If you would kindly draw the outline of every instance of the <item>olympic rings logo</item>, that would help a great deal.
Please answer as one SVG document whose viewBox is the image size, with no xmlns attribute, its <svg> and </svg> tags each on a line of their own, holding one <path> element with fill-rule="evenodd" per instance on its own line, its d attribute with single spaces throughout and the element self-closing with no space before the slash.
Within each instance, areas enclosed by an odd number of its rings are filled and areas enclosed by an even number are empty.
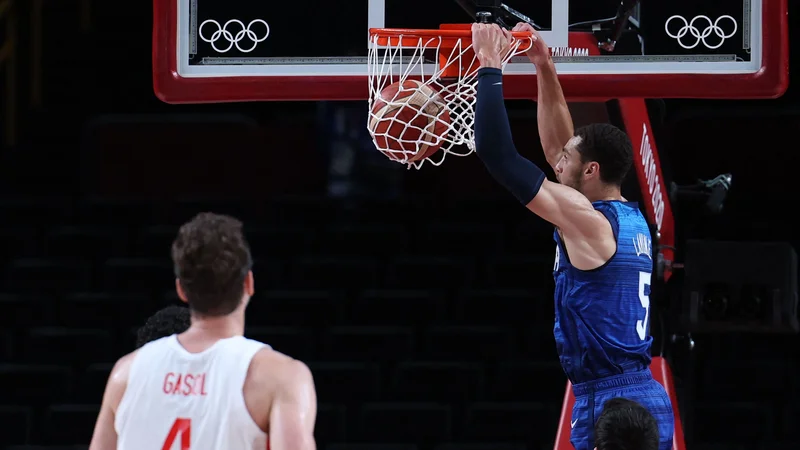
<svg viewBox="0 0 800 450">
<path fill-rule="evenodd" d="M 254 19 L 245 27 L 242 21 L 235 19 L 228 20 L 222 27 L 216 20 L 208 19 L 203 22 L 198 29 L 198 34 L 203 41 L 210 43 L 213 49 L 219 53 L 226 53 L 235 46 L 241 53 L 248 53 L 253 51 L 259 43 L 264 41 L 268 38 L 270 31 L 270 27 L 264 20 L 258 19 Z M 213 23 L 217 28 L 209 38 L 205 36 L 203 30 L 205 26 Z M 261 24 L 265 29 L 263 37 L 259 37 L 257 33 L 251 29 L 254 24 Z M 218 48 L 217 43 L 222 38 L 227 41 L 228 45 L 224 48 Z M 244 48 L 239 44 L 245 38 L 253 44 Z M 228 30 L 228 26 L 236 24 L 240 29 L 234 33 Z"/>
<path fill-rule="evenodd" d="M 667 35 L 677 40 L 680 46 L 687 50 L 695 48 L 702 42 L 706 48 L 713 50 L 717 49 L 723 45 L 726 39 L 730 38 L 735 35 L 738 30 L 738 25 L 735 19 L 729 15 L 723 15 L 712 22 L 710 18 L 704 15 L 698 15 L 688 22 L 685 18 L 679 15 L 673 15 L 665 22 L 665 30 Z M 729 20 L 733 25 L 733 31 L 726 33 L 720 25 L 720 22 L 724 19 Z M 674 19 L 684 24 L 675 34 L 670 29 L 670 24 Z M 706 39 L 713 33 L 719 38 L 719 42 L 715 44 L 710 44 Z M 685 44 L 682 40 L 688 34 L 697 40 L 691 45 Z M 698 20 L 707 22 L 707 26 L 701 31 L 695 25 Z"/>
</svg>

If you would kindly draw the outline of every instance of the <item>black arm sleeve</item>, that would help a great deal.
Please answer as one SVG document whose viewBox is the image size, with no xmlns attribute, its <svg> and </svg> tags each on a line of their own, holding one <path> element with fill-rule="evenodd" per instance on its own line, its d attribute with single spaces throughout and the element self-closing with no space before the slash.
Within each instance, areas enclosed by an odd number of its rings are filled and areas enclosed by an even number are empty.
<svg viewBox="0 0 800 450">
<path fill-rule="evenodd" d="M 502 70 L 493 68 L 481 68 L 478 74 L 478 79 L 475 122 L 475 140 L 476 152 L 493 177 L 516 197 L 522 204 L 527 204 L 536 196 L 546 177 L 544 172 L 536 165 L 518 153 L 513 142 L 507 113 L 505 108 L 502 85 Z"/>
</svg>

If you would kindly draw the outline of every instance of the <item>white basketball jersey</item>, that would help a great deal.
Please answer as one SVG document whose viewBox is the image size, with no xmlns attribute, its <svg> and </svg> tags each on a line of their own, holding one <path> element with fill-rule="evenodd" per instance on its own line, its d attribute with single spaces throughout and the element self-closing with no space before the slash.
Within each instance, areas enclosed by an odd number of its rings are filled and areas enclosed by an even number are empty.
<svg viewBox="0 0 800 450">
<path fill-rule="evenodd" d="M 243 387 L 252 357 L 267 345 L 239 336 L 220 340 L 201 353 L 190 353 L 181 346 L 175 334 L 152 342 L 139 349 L 131 365 L 127 387 L 116 414 L 115 427 L 118 437 L 117 450 L 267 450 L 267 436 L 256 424 L 246 408 L 243 393 Z"/>
</svg>

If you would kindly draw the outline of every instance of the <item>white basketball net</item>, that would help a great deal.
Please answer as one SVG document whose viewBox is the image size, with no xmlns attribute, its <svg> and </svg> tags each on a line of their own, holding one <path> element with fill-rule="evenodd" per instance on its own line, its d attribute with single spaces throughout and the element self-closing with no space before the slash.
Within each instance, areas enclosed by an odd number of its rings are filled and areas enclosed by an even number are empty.
<svg viewBox="0 0 800 450">
<path fill-rule="evenodd" d="M 427 161 L 436 166 L 440 165 L 448 154 L 465 157 L 474 151 L 474 124 L 477 87 L 477 73 L 480 65 L 471 49 L 471 42 L 458 39 L 452 49 L 442 47 L 443 37 L 396 36 L 391 38 L 388 46 L 378 45 L 379 36 L 371 35 L 368 59 L 368 75 L 370 88 L 368 129 L 378 150 L 396 161 L 418 169 Z M 436 123 L 436 128 L 447 127 L 447 133 L 434 132 L 434 125 L 423 128 L 409 124 L 416 121 L 394 117 L 382 121 L 391 120 L 392 138 L 388 138 L 388 130 L 381 133 L 371 127 L 378 119 L 372 110 L 377 100 L 399 108 L 406 104 L 403 100 L 381 99 L 381 91 L 396 82 L 404 83 L 410 76 L 433 90 L 434 96 L 426 101 L 448 109 L 450 117 L 450 123 L 425 111 L 432 108 L 423 107 L 417 110 L 415 119 L 421 116 Z M 511 49 L 502 62 L 503 70 L 511 58 L 522 53 L 520 49 L 525 40 L 515 39 Z M 397 129 L 414 128 L 419 138 L 412 140 L 398 138 Z M 429 157 L 420 159 L 419 155 L 431 146 L 440 145 L 441 149 Z M 453 78 L 446 78 L 442 76 L 448 68 L 457 70 L 460 75 Z M 389 148 L 388 142 L 399 143 L 403 150 Z M 427 95 L 428 90 L 421 88 L 416 95 Z M 446 57 L 446 63 L 440 64 L 442 57 Z"/>
</svg>

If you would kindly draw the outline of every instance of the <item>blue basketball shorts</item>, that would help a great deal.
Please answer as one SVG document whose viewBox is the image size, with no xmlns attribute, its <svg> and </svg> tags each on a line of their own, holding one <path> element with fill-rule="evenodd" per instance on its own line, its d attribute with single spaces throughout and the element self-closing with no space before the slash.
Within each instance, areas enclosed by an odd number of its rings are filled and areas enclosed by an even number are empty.
<svg viewBox="0 0 800 450">
<path fill-rule="evenodd" d="M 653 379 L 650 371 L 647 369 L 643 371 L 613 376 L 601 379 L 574 385 L 573 390 L 575 400 L 571 420 L 571 443 L 576 450 L 594 450 L 594 424 L 601 414 L 605 402 L 613 398 L 625 398 L 636 402 L 648 409 L 658 423 L 660 440 L 659 450 L 671 450 L 673 444 L 674 418 L 671 402 L 663 386 Z"/>
</svg>

